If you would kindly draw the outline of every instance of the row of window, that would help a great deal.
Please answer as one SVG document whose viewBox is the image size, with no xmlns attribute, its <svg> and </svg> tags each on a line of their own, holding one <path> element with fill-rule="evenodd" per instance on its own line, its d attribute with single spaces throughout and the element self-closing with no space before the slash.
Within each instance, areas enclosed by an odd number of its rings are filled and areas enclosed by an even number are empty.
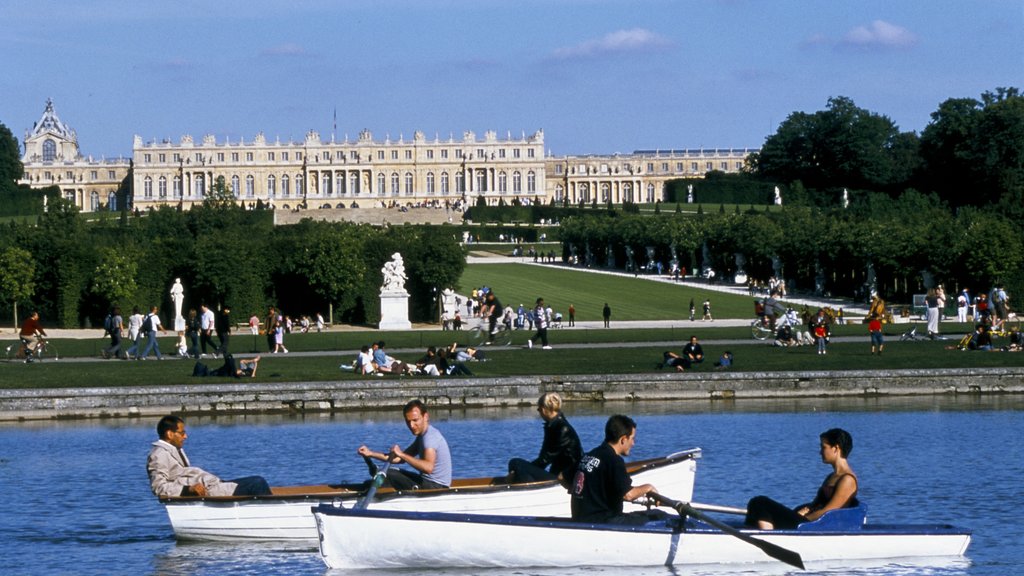
<svg viewBox="0 0 1024 576">
<path fill-rule="evenodd" d="M 489 153 L 487 148 L 478 148 L 475 154 L 476 159 L 504 159 L 509 158 L 518 159 L 523 157 L 521 148 L 512 148 L 510 152 L 503 147 Z M 360 152 L 336 150 L 333 156 L 328 151 L 314 154 L 312 160 L 316 162 L 336 160 L 341 161 L 351 160 L 356 161 L 360 160 Z M 266 162 L 280 162 L 303 161 L 303 151 L 266 151 Z M 231 163 L 239 163 L 243 157 L 245 162 L 254 162 L 256 154 L 251 151 L 242 153 L 238 152 L 218 152 L 211 157 L 222 164 L 229 158 Z M 377 160 L 385 161 L 389 155 L 391 160 L 397 161 L 401 156 L 410 161 L 414 159 L 412 149 L 399 150 L 393 149 L 388 153 L 382 149 L 375 152 Z M 205 162 L 208 158 L 203 152 L 196 152 L 187 160 L 199 163 Z M 454 157 L 458 159 L 475 157 L 471 153 L 468 157 L 462 149 L 454 149 Z M 438 159 L 448 160 L 450 151 L 447 149 L 436 150 Z M 172 163 L 181 163 L 185 158 L 179 153 L 172 153 L 170 157 Z M 168 163 L 168 153 L 157 153 L 156 156 L 158 163 Z M 435 160 L 435 150 L 427 148 L 424 152 L 427 160 Z M 526 148 L 526 158 L 536 158 L 536 150 L 533 148 Z M 154 155 L 150 153 L 143 153 L 144 163 L 152 163 Z M 47 148 L 44 142 L 44 161 L 47 153 Z M 56 154 L 54 145 L 51 156 Z M 369 158 L 373 158 L 372 150 Z"/>
<path fill-rule="evenodd" d="M 329 196 L 333 194 L 358 196 L 361 191 L 360 173 L 350 172 L 347 179 L 344 174 L 337 174 L 334 179 L 330 173 L 324 173 L 320 183 L 322 195 Z M 379 196 L 384 196 L 388 190 L 394 197 L 403 194 L 410 196 L 415 195 L 414 176 L 410 171 L 401 176 L 396 171 L 389 176 L 378 172 L 376 191 Z M 438 176 L 433 172 L 427 172 L 425 180 L 427 194 L 452 194 L 452 178 L 446 170 Z M 511 179 L 511 193 L 524 193 L 522 172 L 513 171 L 511 177 L 504 171 L 498 172 L 493 191 L 508 193 Z M 266 180 L 266 192 L 269 197 L 277 197 L 279 189 L 282 197 L 291 197 L 293 180 L 287 175 L 282 175 L 279 180 L 275 175 L 269 175 Z M 256 196 L 255 178 L 251 175 L 246 176 L 244 182 L 235 174 L 229 181 L 231 189 L 237 196 L 251 198 Z M 192 191 L 194 196 L 201 197 L 206 193 L 204 174 L 195 174 L 193 181 Z M 168 177 L 160 176 L 157 180 L 156 198 L 168 198 Z M 538 192 L 536 172 L 530 170 L 526 175 L 526 193 L 534 194 Z M 477 172 L 475 191 L 491 192 L 486 173 Z M 454 193 L 466 193 L 465 175 L 461 172 L 454 174 Z M 145 176 L 143 183 L 143 198 L 150 199 L 154 198 L 153 177 Z M 182 198 L 182 178 L 176 175 L 171 181 L 173 198 Z M 299 196 L 303 195 L 303 176 L 297 173 L 294 177 L 294 194 Z"/>
<path fill-rule="evenodd" d="M 580 164 L 579 166 L 571 167 L 571 174 L 586 174 L 590 173 L 599 174 L 607 174 L 611 173 L 610 168 L 608 164 L 603 164 L 596 166 L 585 164 Z M 684 162 L 675 162 L 674 173 L 683 173 L 686 171 Z M 699 173 L 699 162 L 691 162 L 689 166 L 689 171 L 694 174 Z M 671 164 L 663 161 L 660 165 L 660 173 L 669 173 Z M 729 171 L 729 161 L 720 161 L 717 168 L 722 171 Z M 711 171 L 715 169 L 715 163 L 711 161 L 704 162 L 704 171 Z M 557 164 L 554 168 L 555 173 L 560 175 L 564 174 L 565 170 L 562 164 Z M 647 162 L 647 173 L 654 173 L 656 165 L 654 162 Z M 736 161 L 733 166 L 735 171 L 741 171 L 743 168 L 743 161 Z M 630 170 L 630 165 L 625 165 L 620 168 L 626 171 Z"/>
</svg>

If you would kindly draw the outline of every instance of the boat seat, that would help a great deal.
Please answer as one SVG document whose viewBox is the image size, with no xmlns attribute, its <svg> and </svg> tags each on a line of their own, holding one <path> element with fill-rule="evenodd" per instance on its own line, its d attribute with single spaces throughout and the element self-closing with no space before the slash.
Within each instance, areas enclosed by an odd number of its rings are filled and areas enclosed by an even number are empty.
<svg viewBox="0 0 1024 576">
<path fill-rule="evenodd" d="M 861 528 L 866 522 L 866 505 L 860 502 L 857 506 L 848 508 L 835 509 L 827 512 L 818 519 L 814 521 L 802 523 L 797 527 L 797 531 L 840 530 L 856 530 Z"/>
</svg>

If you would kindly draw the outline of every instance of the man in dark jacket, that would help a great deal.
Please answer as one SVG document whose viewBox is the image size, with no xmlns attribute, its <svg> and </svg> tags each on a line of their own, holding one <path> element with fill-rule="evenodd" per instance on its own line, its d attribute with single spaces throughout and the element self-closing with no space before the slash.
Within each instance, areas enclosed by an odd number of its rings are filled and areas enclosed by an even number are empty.
<svg viewBox="0 0 1024 576">
<path fill-rule="evenodd" d="M 221 313 L 216 316 L 215 323 L 215 330 L 219 340 L 219 346 L 216 351 L 225 357 L 229 352 L 228 347 L 231 329 L 230 307 L 225 304 L 222 308 Z"/>
<path fill-rule="evenodd" d="M 584 454 L 578 435 L 560 411 L 562 400 L 556 392 L 547 392 L 540 397 L 537 404 L 537 409 L 544 421 L 544 439 L 538 457 L 531 462 L 518 458 L 511 459 L 508 464 L 509 474 L 506 480 L 510 483 L 520 483 L 552 480 L 557 479 L 565 483 L 574 472 L 577 464 Z"/>
</svg>

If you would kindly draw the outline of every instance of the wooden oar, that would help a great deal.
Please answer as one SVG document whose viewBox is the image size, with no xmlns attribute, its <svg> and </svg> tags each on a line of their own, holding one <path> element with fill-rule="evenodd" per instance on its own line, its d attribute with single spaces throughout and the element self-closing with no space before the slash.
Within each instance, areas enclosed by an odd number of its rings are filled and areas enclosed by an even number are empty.
<svg viewBox="0 0 1024 576">
<path fill-rule="evenodd" d="M 393 457 L 389 451 L 386 457 L 384 467 L 375 474 L 365 495 L 355 504 L 354 509 L 364 509 L 368 507 L 379 487 L 382 486 L 392 462 Z"/>
<path fill-rule="evenodd" d="M 712 512 L 729 514 L 745 516 L 747 513 L 747 509 L 729 506 L 691 502 L 688 504 L 695 509 L 706 512 Z"/>
<path fill-rule="evenodd" d="M 804 565 L 799 554 L 795 552 L 769 542 L 752 537 L 734 528 L 699 511 L 689 504 L 667 498 L 654 492 L 647 494 L 660 504 L 668 506 L 674 509 L 680 514 L 694 517 L 716 528 L 729 535 L 737 538 L 760 549 L 771 557 L 804 570 Z"/>
</svg>

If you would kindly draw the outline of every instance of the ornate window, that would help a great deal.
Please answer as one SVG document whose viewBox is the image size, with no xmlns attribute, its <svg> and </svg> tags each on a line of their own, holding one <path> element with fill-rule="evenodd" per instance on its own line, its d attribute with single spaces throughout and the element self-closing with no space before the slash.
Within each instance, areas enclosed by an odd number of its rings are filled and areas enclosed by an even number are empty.
<svg viewBox="0 0 1024 576">
<path fill-rule="evenodd" d="M 267 190 L 270 197 L 274 196 L 276 192 L 276 177 L 272 174 L 267 177 Z"/>
<path fill-rule="evenodd" d="M 336 175 L 335 181 L 336 191 L 338 195 L 346 195 L 345 179 L 344 172 L 339 171 Z"/>
<path fill-rule="evenodd" d="M 532 193 L 537 193 L 537 182 L 536 173 L 532 170 L 527 173 L 527 192 Z"/>
<path fill-rule="evenodd" d="M 175 198 L 182 198 L 182 180 L 180 176 L 176 175 L 173 179 L 173 193 Z"/>
<path fill-rule="evenodd" d="M 324 195 L 328 196 L 332 195 L 332 180 L 330 172 L 323 172 L 321 179 L 322 186 L 321 193 Z"/>
<path fill-rule="evenodd" d="M 406 195 L 409 196 L 413 195 L 414 187 L 414 183 L 413 176 L 411 172 L 406 172 L 404 176 L 404 190 Z"/>
<path fill-rule="evenodd" d="M 240 196 L 241 187 L 240 186 L 240 178 L 236 175 L 231 176 L 231 184 L 230 182 L 231 190 L 230 189 L 231 195 Z"/>
<path fill-rule="evenodd" d="M 441 193 L 445 195 L 449 194 L 450 190 L 449 183 L 449 174 L 446 172 L 442 172 L 441 177 Z"/>
<path fill-rule="evenodd" d="M 522 192 L 522 174 L 518 171 L 513 171 L 513 193 L 518 193 Z"/>
<path fill-rule="evenodd" d="M 435 194 L 435 176 L 433 172 L 428 172 L 426 176 L 426 192 L 431 195 Z"/>
<path fill-rule="evenodd" d="M 353 195 L 359 195 L 360 191 L 359 186 L 359 176 L 357 172 L 352 172 L 349 176 L 349 182 L 350 184 L 349 189 Z"/>
<path fill-rule="evenodd" d="M 115 192 L 111 191 L 112 192 L 108 192 L 107 199 L 107 206 L 108 210 L 113 212 L 117 210 L 117 197 Z"/>
<path fill-rule="evenodd" d="M 297 174 L 294 179 L 294 185 L 295 189 L 294 191 L 296 196 L 302 196 L 304 193 L 304 178 L 302 174 Z"/>
<path fill-rule="evenodd" d="M 500 171 L 498 175 L 498 192 L 503 194 L 507 193 L 508 187 L 508 179 L 506 171 Z"/>
<path fill-rule="evenodd" d="M 254 176 L 250 174 L 251 175 L 247 175 L 245 185 L 245 196 L 251 198 L 255 196 L 254 181 Z"/>
<path fill-rule="evenodd" d="M 193 184 L 193 188 L 194 192 L 193 196 L 201 198 L 205 197 L 206 193 L 205 179 L 204 175 L 200 173 L 195 175 Z"/>
<path fill-rule="evenodd" d="M 144 180 L 144 192 L 143 194 L 144 198 L 149 199 L 153 198 L 153 194 L 152 177 L 146 176 Z"/>
<path fill-rule="evenodd" d="M 167 181 L 165 176 L 161 176 L 158 181 L 158 194 L 160 198 L 167 198 Z"/>
<path fill-rule="evenodd" d="M 466 193 L 465 178 L 464 173 L 460 171 L 456 173 L 455 179 L 456 189 L 456 193 Z"/>
<path fill-rule="evenodd" d="M 391 175 L 391 194 L 394 196 L 398 196 L 400 193 L 400 181 L 399 176 L 397 172 L 393 172 Z"/>
<path fill-rule="evenodd" d="M 42 143 L 43 161 L 46 162 L 53 162 L 56 158 L 56 142 L 51 139 L 47 139 Z"/>
<path fill-rule="evenodd" d="M 382 196 L 386 194 L 386 177 L 383 173 L 379 173 L 377 180 L 377 195 Z"/>
<path fill-rule="evenodd" d="M 290 197 L 290 179 L 288 175 L 282 175 L 281 180 L 281 192 L 283 197 Z M 270 196 L 273 197 L 273 195 Z"/>
</svg>

